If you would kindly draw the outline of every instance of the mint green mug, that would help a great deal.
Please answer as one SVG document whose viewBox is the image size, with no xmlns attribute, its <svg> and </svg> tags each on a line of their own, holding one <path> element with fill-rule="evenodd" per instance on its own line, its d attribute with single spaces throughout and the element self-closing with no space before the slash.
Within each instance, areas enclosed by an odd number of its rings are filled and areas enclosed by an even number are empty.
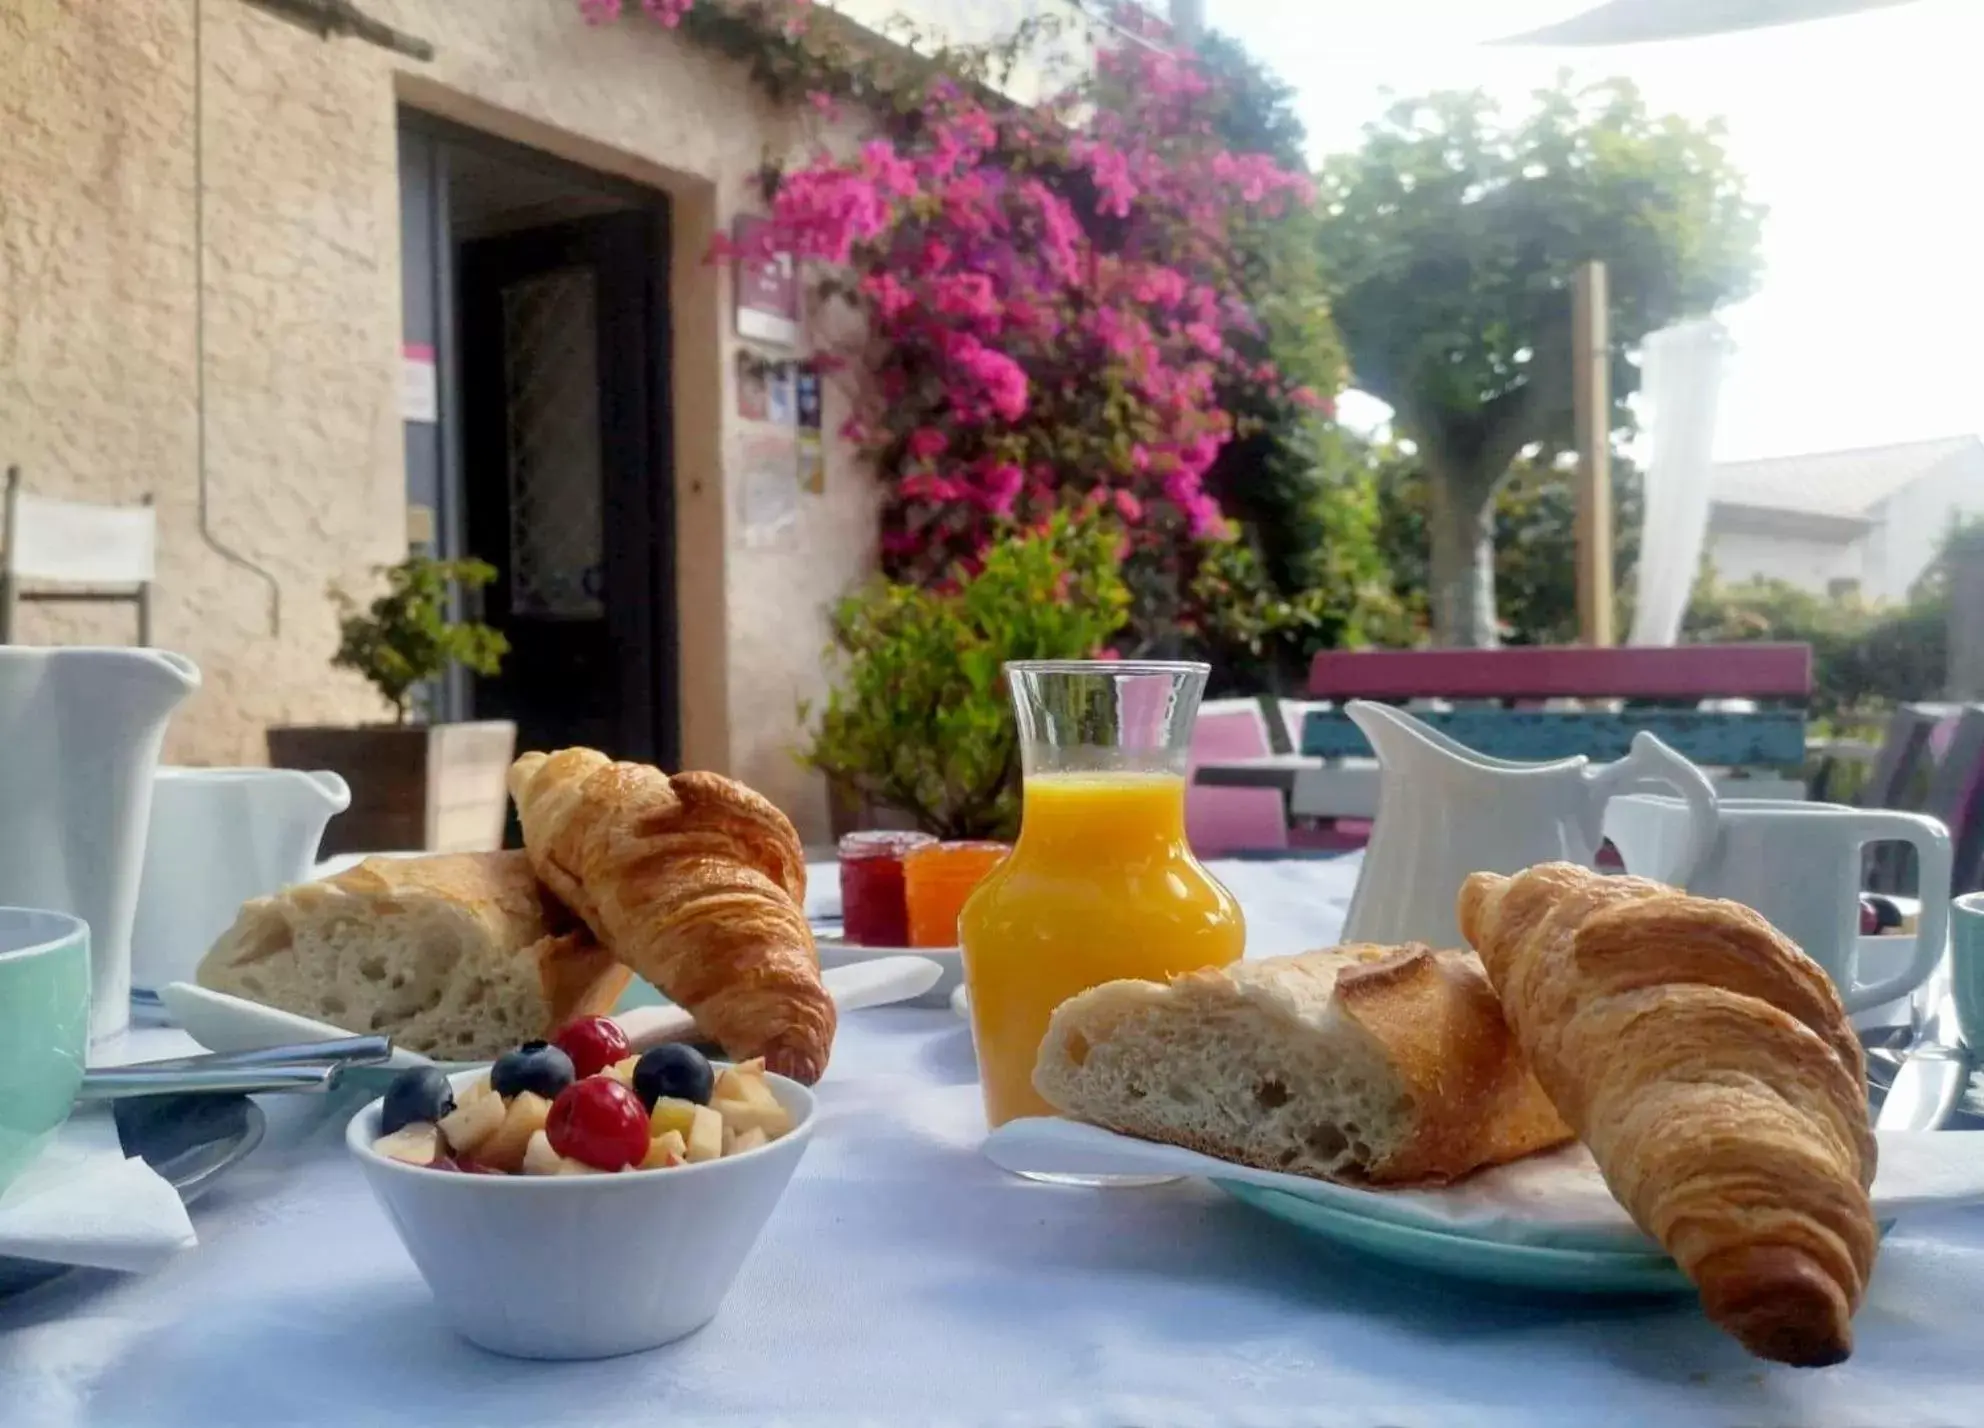
<svg viewBox="0 0 1984 1428">
<path fill-rule="evenodd" d="M 88 1047 L 91 967 L 89 929 L 81 919 L 59 912 L 0 907 L 0 1190 L 4 1190 L 37 1157 L 69 1115 L 82 1080 Z"/>
<path fill-rule="evenodd" d="M 1950 923 L 1950 948 L 1953 996 L 1959 1029 L 1966 1045 L 1975 1053 L 1984 1049 L 1984 892 L 1975 892 L 1956 898 L 1952 904 Z"/>
</svg>

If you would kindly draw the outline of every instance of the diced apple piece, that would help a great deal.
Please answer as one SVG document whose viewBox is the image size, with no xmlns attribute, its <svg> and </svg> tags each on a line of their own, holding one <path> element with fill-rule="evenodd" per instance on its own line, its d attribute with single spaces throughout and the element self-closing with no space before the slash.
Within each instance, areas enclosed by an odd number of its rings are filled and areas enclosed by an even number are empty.
<svg viewBox="0 0 1984 1428">
<path fill-rule="evenodd" d="M 662 1097 L 657 1100 L 650 1117 L 650 1135 L 658 1137 L 670 1131 L 678 1132 L 686 1140 L 693 1124 L 697 1107 L 695 1103 L 677 1098 Z"/>
<path fill-rule="evenodd" d="M 510 1099 L 501 1127 L 474 1151 L 477 1160 L 495 1169 L 510 1173 L 518 1172 L 532 1135 L 546 1127 L 551 1102 L 526 1090 Z"/>
<path fill-rule="evenodd" d="M 562 1157 L 557 1173 L 562 1176 L 589 1175 L 604 1173 L 597 1168 L 571 1157 Z"/>
<path fill-rule="evenodd" d="M 561 1172 L 563 1158 L 550 1145 L 547 1133 L 542 1129 L 531 1134 L 522 1161 L 521 1171 L 527 1175 L 554 1175 Z"/>
<path fill-rule="evenodd" d="M 456 1156 L 474 1155 L 481 1145 L 493 1137 L 502 1126 L 506 1116 L 506 1107 L 502 1099 L 492 1091 L 472 1099 L 458 1099 L 456 1109 L 444 1117 L 439 1124 L 448 1146 Z"/>
<path fill-rule="evenodd" d="M 485 1074 L 456 1093 L 456 1107 L 496 1096 L 489 1077 Z"/>
<path fill-rule="evenodd" d="M 631 1088 L 634 1080 L 634 1072 L 640 1058 L 638 1054 L 628 1056 L 614 1063 L 606 1069 L 605 1074 Z"/>
<path fill-rule="evenodd" d="M 752 1127 L 763 1131 L 767 1140 L 777 1139 L 791 1129 L 792 1121 L 790 1114 L 774 1099 L 769 1106 L 752 1101 L 735 1099 L 712 1101 L 712 1107 L 739 1136 Z"/>
<path fill-rule="evenodd" d="M 764 1060 L 760 1057 L 722 1069 L 716 1077 L 711 1101 L 719 1099 L 739 1099 L 745 1096 L 739 1088 L 742 1081 L 755 1078 L 761 1080 L 764 1070 Z"/>
<path fill-rule="evenodd" d="M 430 1122 L 414 1122 L 389 1135 L 379 1138 L 372 1149 L 380 1155 L 412 1165 L 429 1166 L 442 1157 L 445 1149 L 438 1126 Z"/>
<path fill-rule="evenodd" d="M 688 1158 L 684 1138 L 679 1131 L 671 1129 L 653 1138 L 647 1155 L 640 1164 L 641 1169 L 667 1168 L 683 1164 Z"/>
<path fill-rule="evenodd" d="M 768 1138 L 764 1130 L 756 1125 L 736 1134 L 728 1153 L 737 1154 L 761 1147 L 768 1143 Z"/>
<path fill-rule="evenodd" d="M 722 1158 L 723 1150 L 724 1120 L 718 1112 L 709 1106 L 693 1106 L 693 1122 L 687 1138 L 686 1158 L 693 1164 Z"/>
<path fill-rule="evenodd" d="M 733 1098 L 764 1106 L 778 1105 L 777 1098 L 766 1081 L 762 1071 L 741 1073 L 735 1080 L 734 1088 L 730 1094 Z"/>
</svg>

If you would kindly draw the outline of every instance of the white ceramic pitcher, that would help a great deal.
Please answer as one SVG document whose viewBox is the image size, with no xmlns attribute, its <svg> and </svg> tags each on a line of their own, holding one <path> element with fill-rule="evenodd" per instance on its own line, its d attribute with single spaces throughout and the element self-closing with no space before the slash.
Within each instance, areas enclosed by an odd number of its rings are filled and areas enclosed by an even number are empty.
<svg viewBox="0 0 1984 1428">
<path fill-rule="evenodd" d="M 211 768 L 165 767 L 157 771 L 132 950 L 133 988 L 154 992 L 169 982 L 188 979 L 214 940 L 234 922 L 242 903 L 309 879 L 327 822 L 351 803 L 347 782 L 335 772 L 266 768 Z"/>
<path fill-rule="evenodd" d="M 153 649 L 0 647 L 0 904 L 48 909 L 79 917 L 89 924 L 91 948 L 91 1035 L 93 1042 L 123 1031 L 129 1020 L 130 940 L 157 760 L 170 715 L 201 683 L 196 665 L 183 656 Z"/>
<path fill-rule="evenodd" d="M 1345 710 L 1370 741 L 1381 767 L 1379 808 L 1343 933 L 1345 942 L 1423 942 L 1436 947 L 1462 947 L 1455 905 L 1461 883 L 1474 871 L 1512 874 L 1538 863 L 1561 860 L 1591 866 L 1600 847 L 1605 805 L 1619 794 L 1655 790 L 1677 793 L 1687 804 L 1690 819 L 1680 861 L 1691 871 L 1713 846 L 1717 828 L 1717 795 L 1703 771 L 1648 732 L 1638 733 L 1626 758 L 1598 767 L 1582 756 L 1546 763 L 1524 763 L 1480 756 L 1394 706 L 1352 700 Z"/>
</svg>

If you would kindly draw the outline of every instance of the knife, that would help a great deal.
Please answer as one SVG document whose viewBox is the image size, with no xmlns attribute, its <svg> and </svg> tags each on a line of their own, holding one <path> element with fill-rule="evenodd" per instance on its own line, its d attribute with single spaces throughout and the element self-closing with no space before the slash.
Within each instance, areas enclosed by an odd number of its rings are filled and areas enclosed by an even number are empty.
<svg viewBox="0 0 1984 1428">
<path fill-rule="evenodd" d="M 1876 1119 L 1876 1129 L 1917 1131 L 1940 1130 L 1953 1115 L 1969 1079 L 1971 1063 L 1956 1024 L 1954 1004 L 1946 974 L 1939 972 L 1924 989 L 1930 1007 L 1917 1037 L 1904 1054 Z"/>
</svg>

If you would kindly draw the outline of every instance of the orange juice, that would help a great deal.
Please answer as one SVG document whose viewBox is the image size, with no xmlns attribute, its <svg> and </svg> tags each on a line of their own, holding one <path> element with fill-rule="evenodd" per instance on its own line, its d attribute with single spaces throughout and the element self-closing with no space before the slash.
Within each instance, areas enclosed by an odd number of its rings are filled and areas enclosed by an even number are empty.
<svg viewBox="0 0 1984 1428">
<path fill-rule="evenodd" d="M 1032 1087 L 1032 1070 L 1050 1015 L 1068 997 L 1103 982 L 1124 978 L 1159 979 L 1235 961 L 1243 954 L 1244 924 L 1237 903 L 1192 856 L 1184 828 L 1185 780 L 1173 774 L 1050 773 L 1031 776 L 1024 782 L 1022 830 L 1014 852 L 979 886 L 960 917 L 960 936 L 988 1121 L 993 1128 L 1015 1117 L 1054 1114 Z"/>
</svg>

